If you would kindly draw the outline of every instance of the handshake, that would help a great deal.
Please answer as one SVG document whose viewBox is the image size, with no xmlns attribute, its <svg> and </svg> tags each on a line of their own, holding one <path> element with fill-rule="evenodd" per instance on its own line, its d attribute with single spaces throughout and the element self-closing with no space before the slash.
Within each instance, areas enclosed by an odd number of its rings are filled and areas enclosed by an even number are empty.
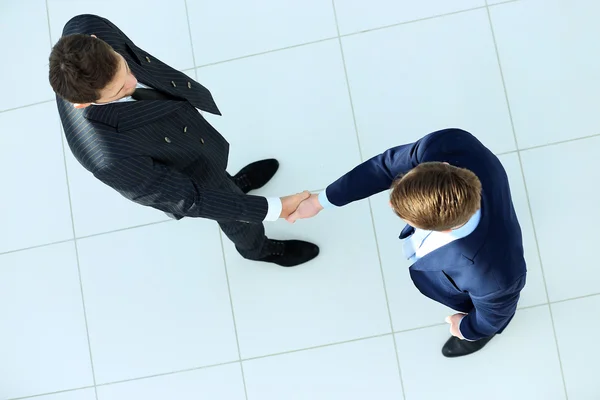
<svg viewBox="0 0 600 400">
<path fill-rule="evenodd" d="M 307 191 L 303 191 L 303 192 L 280 198 L 282 203 L 282 211 L 279 218 L 285 218 L 288 222 L 293 223 L 299 219 L 311 218 L 320 212 L 323 208 L 319 202 L 317 194 L 312 194 Z"/>
</svg>

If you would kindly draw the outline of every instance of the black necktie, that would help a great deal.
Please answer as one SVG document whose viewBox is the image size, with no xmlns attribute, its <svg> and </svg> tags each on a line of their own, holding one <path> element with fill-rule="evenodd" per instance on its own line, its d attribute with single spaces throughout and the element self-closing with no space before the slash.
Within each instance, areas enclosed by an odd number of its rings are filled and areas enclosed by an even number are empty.
<svg viewBox="0 0 600 400">
<path fill-rule="evenodd" d="M 183 100 L 183 99 L 167 94 L 158 90 L 142 88 L 136 88 L 134 92 L 131 97 L 135 100 Z"/>
</svg>

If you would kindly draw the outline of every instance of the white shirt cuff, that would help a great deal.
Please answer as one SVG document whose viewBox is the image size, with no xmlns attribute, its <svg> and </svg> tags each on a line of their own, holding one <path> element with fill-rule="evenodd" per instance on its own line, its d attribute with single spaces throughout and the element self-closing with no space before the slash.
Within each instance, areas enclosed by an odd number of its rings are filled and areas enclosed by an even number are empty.
<svg viewBox="0 0 600 400">
<path fill-rule="evenodd" d="M 274 221 L 278 220 L 281 214 L 282 210 L 282 203 L 279 197 L 270 197 L 266 199 L 268 203 L 268 211 L 264 221 Z"/>
<path fill-rule="evenodd" d="M 327 197 L 326 192 L 326 190 L 323 190 L 318 196 L 318 200 L 320 204 L 324 209 L 328 208 L 337 207 L 331 203 Z"/>
<path fill-rule="evenodd" d="M 458 329 L 460 333 L 464 340 L 469 341 L 473 341 L 475 340 L 471 340 L 464 337 L 460 328 L 461 324 L 463 320 L 466 316 L 467 315 L 463 316 L 459 322 L 458 327 Z"/>
</svg>

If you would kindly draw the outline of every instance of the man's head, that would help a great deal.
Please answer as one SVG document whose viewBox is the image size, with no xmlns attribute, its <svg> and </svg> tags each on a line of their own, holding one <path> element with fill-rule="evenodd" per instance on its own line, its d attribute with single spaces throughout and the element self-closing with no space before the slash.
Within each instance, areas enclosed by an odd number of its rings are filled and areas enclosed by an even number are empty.
<svg viewBox="0 0 600 400">
<path fill-rule="evenodd" d="M 447 231 L 463 226 L 480 207 L 481 199 L 481 184 L 477 176 L 471 171 L 440 162 L 429 162 L 420 164 L 396 180 L 393 184 L 390 199 L 390 204 L 397 215 L 411 225 L 417 228 L 436 231 Z"/>
<path fill-rule="evenodd" d="M 50 84 L 56 93 L 79 108 L 86 107 L 92 103 L 108 103 L 132 94 L 138 82 L 131 72 L 124 58 L 112 49 L 110 45 L 92 35 L 75 34 L 62 37 L 53 48 L 49 60 L 50 64 L 49 75 Z"/>
</svg>

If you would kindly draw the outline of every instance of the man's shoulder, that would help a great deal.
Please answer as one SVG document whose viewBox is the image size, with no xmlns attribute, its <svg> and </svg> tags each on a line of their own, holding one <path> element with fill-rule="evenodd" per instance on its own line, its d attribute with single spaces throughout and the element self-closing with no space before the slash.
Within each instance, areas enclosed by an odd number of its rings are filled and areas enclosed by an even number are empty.
<svg viewBox="0 0 600 400">
<path fill-rule="evenodd" d="M 135 44 L 113 23 L 107 19 L 93 14 L 83 14 L 74 17 L 68 21 L 63 29 L 62 35 L 64 36 L 76 34 L 93 35 L 104 41 L 110 45 L 116 50 L 123 47 L 123 43 L 135 48 Z"/>
<path fill-rule="evenodd" d="M 93 173 L 109 164 L 113 156 L 111 140 L 106 140 L 111 137 L 117 138 L 115 129 L 107 125 L 85 118 L 85 109 L 77 109 L 65 102 L 63 105 L 59 99 L 59 112 L 66 142 L 74 157 L 84 168 Z"/>
<path fill-rule="evenodd" d="M 464 130 L 457 128 L 449 128 L 433 132 L 423 137 L 420 141 L 420 147 L 424 153 L 437 154 L 444 154 L 462 152 L 466 150 L 487 150 L 483 144 L 472 134 Z"/>
<path fill-rule="evenodd" d="M 82 14 L 74 17 L 69 20 L 65 25 L 62 32 L 63 36 L 73 34 L 92 34 L 99 30 L 110 28 L 110 25 L 106 22 L 107 20 L 99 16 L 91 14 Z"/>
</svg>

